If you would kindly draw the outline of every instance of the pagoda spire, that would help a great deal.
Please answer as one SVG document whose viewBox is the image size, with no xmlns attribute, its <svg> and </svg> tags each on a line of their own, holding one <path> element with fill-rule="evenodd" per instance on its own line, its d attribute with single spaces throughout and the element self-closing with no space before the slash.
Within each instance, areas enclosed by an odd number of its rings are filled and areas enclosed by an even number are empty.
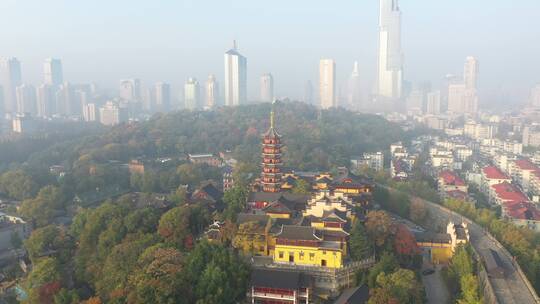
<svg viewBox="0 0 540 304">
<path fill-rule="evenodd" d="M 281 157 L 282 149 L 281 137 L 275 129 L 275 112 L 274 108 L 275 100 L 272 104 L 270 115 L 270 127 L 267 132 L 263 135 L 262 148 L 262 167 L 261 178 L 262 190 L 265 192 L 281 192 L 282 174 L 281 168 L 282 166 L 282 161 Z"/>
</svg>

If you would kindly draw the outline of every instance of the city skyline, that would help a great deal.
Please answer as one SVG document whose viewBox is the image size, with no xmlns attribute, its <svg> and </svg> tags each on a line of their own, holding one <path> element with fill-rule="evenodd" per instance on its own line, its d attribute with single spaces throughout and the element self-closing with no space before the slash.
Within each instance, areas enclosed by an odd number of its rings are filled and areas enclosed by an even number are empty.
<svg viewBox="0 0 540 304">
<path fill-rule="evenodd" d="M 258 21 L 235 12 L 238 22 L 223 29 L 221 34 L 210 39 L 205 21 L 198 21 L 196 28 L 203 28 L 185 36 L 191 42 L 181 47 L 160 35 L 136 48 L 137 52 L 127 52 L 127 48 L 135 43 L 134 36 L 147 37 L 158 26 L 172 37 L 186 34 L 182 26 L 172 28 L 163 22 L 153 25 L 143 19 L 131 33 L 122 28 L 114 40 L 102 27 L 118 23 L 110 15 L 119 4 L 111 4 L 111 12 L 104 12 L 97 16 L 105 25 L 98 26 L 88 20 L 81 9 L 86 7 L 69 7 L 80 20 L 69 19 L 82 30 L 81 35 L 88 40 L 79 44 L 77 36 L 71 45 L 62 40 L 51 24 L 44 24 L 44 31 L 50 39 L 42 41 L 32 33 L 5 27 L 5 34 L 7 45 L 1 55 L 17 57 L 22 62 L 23 82 L 37 86 L 42 78 L 41 67 L 44 57 L 61 58 L 64 64 L 65 79 L 75 83 L 95 81 L 102 87 L 115 89 L 119 78 L 140 78 L 145 85 L 164 80 L 172 84 L 175 92 L 182 87 L 184 79 L 192 75 L 200 79 L 213 72 L 220 82 L 224 79 L 219 56 L 231 39 L 239 39 L 244 54 L 251 61 L 247 95 L 251 99 L 258 96 L 257 75 L 267 72 L 274 74 L 277 95 L 300 99 L 303 94 L 303 87 L 306 80 L 317 81 L 317 61 L 324 57 L 335 58 L 338 68 L 337 83 L 343 83 L 350 75 L 338 66 L 349 66 L 358 59 L 363 80 L 372 88 L 376 77 L 378 3 L 352 3 L 347 1 L 333 6 L 315 3 L 303 14 L 297 6 L 271 7 L 270 11 L 279 14 L 293 30 L 287 34 L 282 27 L 270 29 L 265 21 L 270 17 L 265 14 Z M 484 75 L 479 84 L 480 93 L 498 90 L 517 94 L 511 95 L 526 97 L 530 88 L 540 80 L 534 75 L 538 67 L 532 56 L 540 47 L 528 38 L 538 36 L 539 27 L 527 16 L 533 12 L 536 4 L 528 0 L 518 8 L 502 3 L 491 3 L 485 7 L 485 1 L 474 2 L 455 1 L 451 3 L 425 3 L 421 5 L 404 2 L 399 4 L 403 13 L 403 47 L 405 55 L 405 79 L 414 82 L 429 80 L 438 85 L 447 73 L 461 74 L 457 67 L 464 57 L 473 55 L 482 60 Z M 7 23 L 14 17 L 30 18 L 23 9 L 30 4 L 16 4 L 7 1 L 0 6 L 14 13 L 2 21 Z M 341 21 L 318 26 L 313 21 L 325 12 L 340 12 Z M 41 10 L 43 15 L 30 20 L 34 22 L 55 14 L 53 9 L 59 5 L 58 1 L 53 1 Z M 178 5 L 197 15 L 204 4 L 187 3 Z M 136 1 L 126 11 L 142 14 L 147 5 Z M 452 13 L 464 7 L 469 11 L 467 17 L 452 17 Z M 100 70 L 100 66 L 83 59 L 94 57 L 111 71 Z M 234 6 L 244 6 L 247 12 L 257 10 L 257 4 L 243 3 Z M 12 45 L 9 38 L 16 34 L 22 34 L 21 42 Z M 206 20 L 209 25 L 222 18 L 212 13 Z M 91 45 L 99 45 L 93 55 L 83 50 Z M 291 73 L 284 72 L 292 63 L 300 68 Z M 303 26 L 292 17 L 297 15 L 308 22 Z M 52 23 L 57 26 L 69 21 L 62 17 Z M 265 32 L 264 42 L 251 32 Z M 43 46 L 37 53 L 33 44 L 43 41 Z M 427 28 L 424 24 L 434 19 L 441 20 Z M 532 44 L 523 51 L 518 42 Z M 154 10 L 150 18 L 157 18 L 161 13 Z M 446 60 L 438 60 L 434 54 L 442 54 Z M 89 30 L 95 31 L 99 35 L 88 37 Z M 279 48 L 271 47 L 270 41 L 277 43 Z M 32 5 L 42 7 L 38 2 L 29 1 Z M 475 18 L 483 18 L 484 22 L 475 22 Z M 174 15 L 164 13 L 168 20 Z M 513 14 L 523 16 L 512 19 Z M 322 45 L 314 40 L 326 41 Z M 512 24 L 503 20 L 515 20 Z M 225 8 L 228 13 L 232 8 Z M 176 4 L 165 4 L 172 7 Z"/>
</svg>

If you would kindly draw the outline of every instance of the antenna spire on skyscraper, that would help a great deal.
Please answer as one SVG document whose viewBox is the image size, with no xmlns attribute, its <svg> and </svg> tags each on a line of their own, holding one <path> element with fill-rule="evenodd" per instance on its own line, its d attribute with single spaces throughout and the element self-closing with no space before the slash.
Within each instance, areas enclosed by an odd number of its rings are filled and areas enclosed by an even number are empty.
<svg viewBox="0 0 540 304">
<path fill-rule="evenodd" d="M 235 40 L 233 40 L 233 47 L 231 47 L 235 50 L 237 50 L 237 41 Z"/>
</svg>

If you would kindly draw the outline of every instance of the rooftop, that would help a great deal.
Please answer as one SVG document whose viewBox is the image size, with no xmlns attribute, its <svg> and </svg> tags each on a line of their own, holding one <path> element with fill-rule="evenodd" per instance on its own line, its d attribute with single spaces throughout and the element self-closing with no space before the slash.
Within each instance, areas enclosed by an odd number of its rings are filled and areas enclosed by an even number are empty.
<svg viewBox="0 0 540 304">
<path fill-rule="evenodd" d="M 529 160 L 527 159 L 521 159 L 515 161 L 515 165 L 522 170 L 535 171 L 540 171 L 540 168 Z"/>
<path fill-rule="evenodd" d="M 276 235 L 277 238 L 293 240 L 301 240 L 318 241 L 322 241 L 322 238 L 316 235 L 316 231 L 315 228 L 307 226 L 299 226 L 283 225 L 281 231 L 281 232 Z"/>
<path fill-rule="evenodd" d="M 443 180 L 445 184 L 450 185 L 460 186 L 464 186 L 466 185 L 464 181 L 454 172 L 447 170 L 443 171 L 439 174 L 439 179 Z"/>
<path fill-rule="evenodd" d="M 303 288 L 308 288 L 312 286 L 312 279 L 310 276 L 297 272 L 279 270 L 261 269 L 254 269 L 251 274 L 251 285 L 255 287 L 262 287 L 279 289 L 296 290 Z"/>
<path fill-rule="evenodd" d="M 493 166 L 488 166 L 483 169 L 483 174 L 489 179 L 505 179 L 510 180 L 510 178 L 499 169 L 497 167 Z"/>
<path fill-rule="evenodd" d="M 526 202 L 529 201 L 528 197 L 518 188 L 514 185 L 511 184 L 507 182 L 502 183 L 498 184 L 492 186 L 498 198 L 504 201 L 522 202 Z"/>
</svg>

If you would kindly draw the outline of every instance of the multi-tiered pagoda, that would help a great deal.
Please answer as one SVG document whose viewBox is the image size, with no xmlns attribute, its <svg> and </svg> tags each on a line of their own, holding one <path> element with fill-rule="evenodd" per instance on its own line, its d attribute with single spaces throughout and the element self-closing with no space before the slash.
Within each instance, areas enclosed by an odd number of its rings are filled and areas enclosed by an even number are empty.
<svg viewBox="0 0 540 304">
<path fill-rule="evenodd" d="M 282 172 L 281 173 L 282 162 L 281 158 L 282 148 L 281 137 L 274 127 L 274 108 L 272 104 L 272 109 L 270 119 L 270 129 L 263 135 L 262 154 L 262 164 L 261 183 L 263 192 L 281 192 Z"/>
</svg>

